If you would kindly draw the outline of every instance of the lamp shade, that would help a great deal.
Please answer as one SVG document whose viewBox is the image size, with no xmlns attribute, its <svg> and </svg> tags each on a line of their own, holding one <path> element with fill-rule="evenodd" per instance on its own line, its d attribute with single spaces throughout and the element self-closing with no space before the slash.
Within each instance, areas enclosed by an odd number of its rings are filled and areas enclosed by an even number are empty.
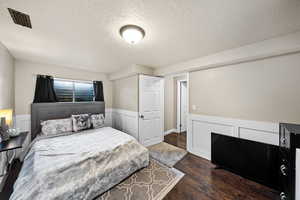
<svg viewBox="0 0 300 200">
<path fill-rule="evenodd" d="M 11 126 L 12 124 L 12 119 L 13 121 L 12 117 L 13 111 L 12 109 L 4 109 L 0 110 L 0 118 L 3 118 L 3 116 L 6 120 L 6 125 Z"/>
</svg>

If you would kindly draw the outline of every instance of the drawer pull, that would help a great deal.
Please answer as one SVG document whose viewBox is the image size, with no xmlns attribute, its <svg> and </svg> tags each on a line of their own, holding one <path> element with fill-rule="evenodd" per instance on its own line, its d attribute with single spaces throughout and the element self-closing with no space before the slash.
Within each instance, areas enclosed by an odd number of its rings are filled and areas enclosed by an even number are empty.
<svg viewBox="0 0 300 200">
<path fill-rule="evenodd" d="M 287 197 L 284 192 L 281 192 L 280 196 L 280 200 L 287 200 Z"/>
<path fill-rule="evenodd" d="M 281 170 L 282 175 L 287 176 L 287 167 L 285 165 L 281 165 L 280 168 L 280 172 Z"/>
</svg>

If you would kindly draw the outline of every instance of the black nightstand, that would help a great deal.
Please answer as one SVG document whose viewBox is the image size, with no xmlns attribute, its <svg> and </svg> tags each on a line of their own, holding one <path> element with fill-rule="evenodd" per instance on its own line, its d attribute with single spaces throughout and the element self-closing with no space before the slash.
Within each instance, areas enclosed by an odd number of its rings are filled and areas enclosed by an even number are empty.
<svg viewBox="0 0 300 200">
<path fill-rule="evenodd" d="M 13 151 L 17 149 L 18 149 L 22 148 L 25 140 L 27 136 L 28 132 L 21 132 L 19 136 L 13 137 L 6 141 L 2 141 L 0 144 L 0 153 L 2 152 L 6 152 L 6 159 L 7 173 L 5 174 L 0 175 L 1 178 L 2 176 L 2 180 L 0 182 L 0 191 L 2 191 L 2 187 L 6 180 L 7 176 L 9 173 L 10 165 L 9 161 L 9 157 L 8 152 L 12 150 Z M 11 160 L 14 160 L 15 156 L 15 152 L 13 152 L 13 156 L 12 156 Z"/>
<path fill-rule="evenodd" d="M 2 141 L 0 144 L 0 152 L 12 150 L 20 148 L 22 148 L 24 142 L 28 133 L 29 132 L 23 132 L 18 136 L 10 138 L 8 141 Z"/>
</svg>

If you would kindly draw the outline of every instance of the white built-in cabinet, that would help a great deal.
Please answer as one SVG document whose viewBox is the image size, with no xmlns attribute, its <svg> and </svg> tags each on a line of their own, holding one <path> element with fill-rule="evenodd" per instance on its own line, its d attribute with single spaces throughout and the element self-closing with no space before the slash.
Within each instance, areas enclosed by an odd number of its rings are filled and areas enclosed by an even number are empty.
<svg viewBox="0 0 300 200">
<path fill-rule="evenodd" d="M 279 123 L 274 123 L 257 121 L 243 120 L 237 119 L 212 116 L 193 114 L 189 114 L 189 120 L 187 138 L 187 147 L 188 151 L 194 154 L 205 158 L 209 160 L 211 159 L 211 132 L 217 133 L 229 136 L 260 142 L 268 144 L 279 145 Z"/>
</svg>

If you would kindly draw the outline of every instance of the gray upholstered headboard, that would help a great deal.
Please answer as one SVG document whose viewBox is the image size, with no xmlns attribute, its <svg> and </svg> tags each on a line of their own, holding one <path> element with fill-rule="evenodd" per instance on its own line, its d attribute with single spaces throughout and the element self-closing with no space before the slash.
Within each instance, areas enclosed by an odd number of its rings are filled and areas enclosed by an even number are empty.
<svg viewBox="0 0 300 200">
<path fill-rule="evenodd" d="M 31 104 L 31 139 L 33 140 L 41 131 L 41 121 L 43 121 L 51 119 L 58 119 L 67 118 L 71 116 L 73 114 L 83 114 L 88 113 L 95 114 L 100 113 L 105 114 L 105 103 L 103 102 L 79 102 L 75 103 L 35 103 Z"/>
</svg>

